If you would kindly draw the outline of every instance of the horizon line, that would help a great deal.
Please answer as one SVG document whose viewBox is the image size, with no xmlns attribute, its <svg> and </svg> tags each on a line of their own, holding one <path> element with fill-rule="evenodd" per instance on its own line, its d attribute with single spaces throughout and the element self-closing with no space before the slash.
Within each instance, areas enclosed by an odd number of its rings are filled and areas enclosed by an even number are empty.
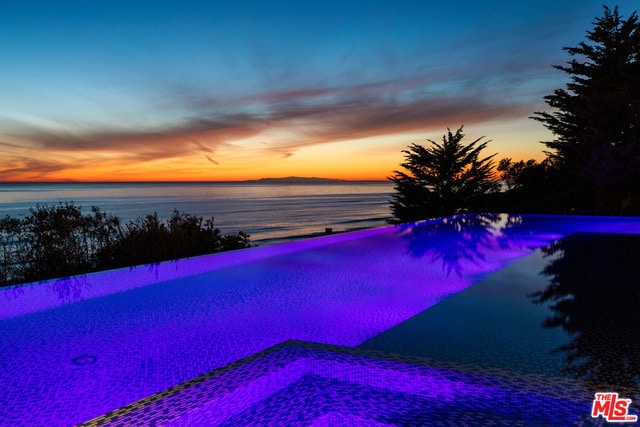
<svg viewBox="0 0 640 427">
<path fill-rule="evenodd" d="M 352 179 L 330 178 L 308 177 L 289 177 L 279 178 L 268 177 L 264 178 L 239 180 L 124 180 L 120 181 L 98 180 L 89 180 L 85 181 L 77 180 L 59 180 L 17 181 L 6 181 L 0 180 L 0 185 L 3 184 L 185 184 L 208 183 L 265 183 L 280 182 L 285 183 L 290 182 L 305 183 L 338 183 L 361 182 L 390 182 L 390 179 Z"/>
</svg>

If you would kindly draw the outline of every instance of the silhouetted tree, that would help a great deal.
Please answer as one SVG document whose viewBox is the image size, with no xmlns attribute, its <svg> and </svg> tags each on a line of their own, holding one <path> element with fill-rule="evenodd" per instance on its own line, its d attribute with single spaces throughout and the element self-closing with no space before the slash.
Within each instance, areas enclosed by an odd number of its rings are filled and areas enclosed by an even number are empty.
<svg viewBox="0 0 640 427">
<path fill-rule="evenodd" d="M 525 161 L 521 160 L 514 163 L 510 158 L 503 158 L 498 163 L 497 169 L 507 189 L 498 196 L 496 209 L 505 212 L 532 213 L 536 212 L 551 213 L 567 213 L 574 212 L 572 203 L 569 203 L 569 197 L 560 186 L 557 178 L 558 174 L 557 169 L 551 159 L 547 158 L 540 162 L 532 159 Z M 583 194 L 575 194 L 579 199 Z"/>
<path fill-rule="evenodd" d="M 508 190 L 515 190 L 531 186 L 533 184 L 539 182 L 539 178 L 544 176 L 544 166 L 546 161 L 538 162 L 536 160 L 532 159 L 525 161 L 521 160 L 517 162 L 513 162 L 511 158 L 503 158 L 498 162 L 497 171 L 501 173 L 501 177 Z"/>
<path fill-rule="evenodd" d="M 461 126 L 454 134 L 449 130 L 442 138 L 442 144 L 428 139 L 430 145 L 426 147 L 416 144 L 410 145 L 407 150 L 402 151 L 405 155 L 405 161 L 400 165 L 409 172 L 395 171 L 395 176 L 388 178 L 394 182 L 396 191 L 390 204 L 393 215 L 401 222 L 415 221 L 431 217 L 446 216 L 461 213 L 479 208 L 488 195 L 498 191 L 498 184 L 494 179 L 492 155 L 484 158 L 480 158 L 480 153 L 490 141 L 480 142 L 484 137 L 479 138 L 467 145 L 462 144 L 463 135 Z"/>
<path fill-rule="evenodd" d="M 621 17 L 617 7 L 612 11 L 605 6 L 603 16 L 595 19 L 593 31 L 587 31 L 587 42 L 582 42 L 576 47 L 565 47 L 566 51 L 574 58 L 565 66 L 553 66 L 568 74 L 572 81 L 563 89 L 558 89 L 552 94 L 545 97 L 546 102 L 555 112 L 536 112 L 532 118 L 542 122 L 557 138 L 544 144 L 551 149 L 548 155 L 563 173 L 564 185 L 584 190 L 584 202 L 597 206 L 584 206 L 601 213 L 640 213 L 640 114 L 640 25 L 636 11 L 625 20 Z"/>
</svg>

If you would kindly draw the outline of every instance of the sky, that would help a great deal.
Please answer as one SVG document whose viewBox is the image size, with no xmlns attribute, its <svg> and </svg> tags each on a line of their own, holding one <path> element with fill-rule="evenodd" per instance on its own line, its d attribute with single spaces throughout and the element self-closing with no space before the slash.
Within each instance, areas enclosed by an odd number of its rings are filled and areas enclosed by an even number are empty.
<svg viewBox="0 0 640 427">
<path fill-rule="evenodd" d="M 618 6 L 624 18 L 639 8 L 637 0 L 611 2 L 604 0 L 335 1 L 331 0 L 260 1 L 66 0 L 48 1 L 0 0 L 0 181 L 218 181 L 293 176 L 383 180 L 399 168 L 407 145 L 441 139 L 444 132 L 464 125 L 465 141 L 490 140 L 484 154 L 515 159 L 544 159 L 544 142 L 554 137 L 541 123 L 528 118 L 536 111 L 550 110 L 542 98 L 568 83 L 567 75 L 551 66 L 565 64 L 570 58 L 562 48 L 584 42 L 595 18 L 602 15 L 603 5 Z"/>
</svg>

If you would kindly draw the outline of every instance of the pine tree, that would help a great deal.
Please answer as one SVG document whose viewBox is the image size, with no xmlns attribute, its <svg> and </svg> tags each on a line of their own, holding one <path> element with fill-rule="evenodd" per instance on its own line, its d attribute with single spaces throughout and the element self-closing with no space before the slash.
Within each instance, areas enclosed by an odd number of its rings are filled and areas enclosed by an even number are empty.
<svg viewBox="0 0 640 427">
<path fill-rule="evenodd" d="M 551 151 L 546 154 L 558 166 L 564 177 L 567 190 L 580 189 L 596 197 L 590 210 L 601 213 L 628 213 L 638 210 L 636 197 L 640 189 L 640 25 L 636 11 L 625 20 L 621 17 L 617 7 L 612 11 L 605 6 L 603 16 L 595 19 L 593 31 L 587 31 L 587 42 L 582 42 L 576 47 L 565 47 L 566 51 L 573 57 L 565 66 L 553 66 L 569 75 L 571 80 L 564 89 L 558 89 L 544 99 L 555 112 L 536 112 L 532 118 L 541 122 L 555 135 L 556 139 L 544 143 Z"/>
<path fill-rule="evenodd" d="M 428 139 L 430 145 L 426 147 L 416 144 L 410 145 L 407 150 L 402 151 L 405 155 L 405 161 L 400 165 L 410 173 L 394 170 L 395 176 L 388 178 L 394 182 L 396 191 L 390 204 L 393 215 L 402 222 L 413 221 L 427 218 L 452 215 L 479 208 L 486 196 L 498 190 L 498 183 L 494 180 L 492 155 L 481 159 L 480 153 L 490 141 L 480 142 L 484 137 L 479 138 L 467 145 L 460 143 L 464 136 L 461 126 L 454 134 L 449 130 L 442 138 L 442 144 Z"/>
</svg>

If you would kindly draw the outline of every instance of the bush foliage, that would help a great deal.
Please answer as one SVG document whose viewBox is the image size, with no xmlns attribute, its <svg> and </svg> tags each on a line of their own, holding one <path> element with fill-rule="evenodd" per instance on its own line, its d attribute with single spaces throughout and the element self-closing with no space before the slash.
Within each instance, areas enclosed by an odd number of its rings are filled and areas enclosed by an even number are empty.
<svg viewBox="0 0 640 427">
<path fill-rule="evenodd" d="M 175 210 L 165 223 L 155 213 L 124 224 L 118 217 L 102 212 L 98 207 L 92 207 L 90 214 L 83 214 L 82 207 L 70 202 L 54 205 L 37 205 L 29 210 L 29 214 L 20 219 L 7 216 L 0 218 L 0 286 L 36 281 L 85 273 L 89 272 L 156 262 L 249 247 L 253 246 L 248 235 L 242 232 L 232 235 L 224 235 L 214 225 L 213 218 L 207 219 Z"/>
</svg>

